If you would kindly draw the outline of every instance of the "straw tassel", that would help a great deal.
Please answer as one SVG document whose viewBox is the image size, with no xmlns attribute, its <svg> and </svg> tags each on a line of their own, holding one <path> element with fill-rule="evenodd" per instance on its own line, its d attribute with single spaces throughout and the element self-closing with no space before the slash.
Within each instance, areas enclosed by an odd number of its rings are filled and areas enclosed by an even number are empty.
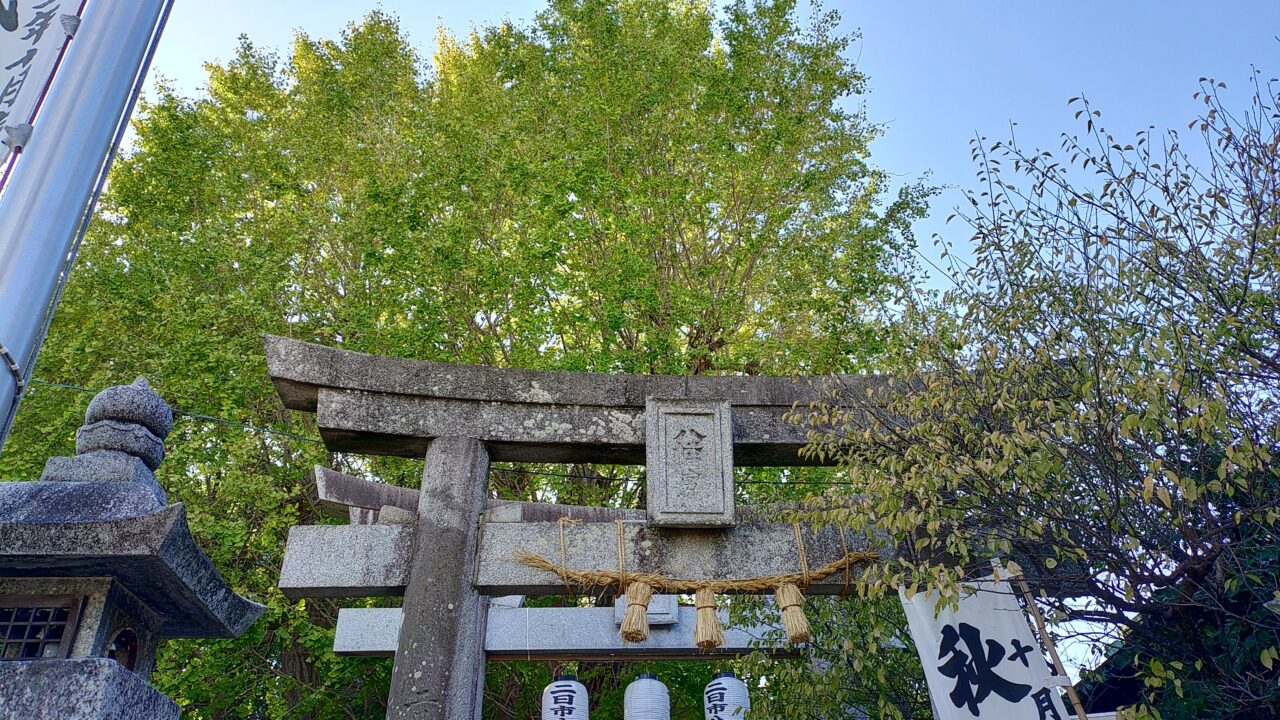
<svg viewBox="0 0 1280 720">
<path fill-rule="evenodd" d="M 703 649 L 713 649 L 724 644 L 725 639 L 722 627 L 716 612 L 716 605 L 714 591 L 709 588 L 698 588 L 695 593 L 696 619 L 694 637 L 696 646 Z"/>
<path fill-rule="evenodd" d="M 793 644 L 809 642 L 810 638 L 810 626 L 803 612 L 803 595 L 796 585 L 789 583 L 783 583 L 775 590 L 775 597 L 782 614 L 782 622 L 789 642 Z"/>
<path fill-rule="evenodd" d="M 627 642 L 642 642 L 648 639 L 649 632 L 648 617 L 648 604 L 653 594 L 653 588 L 645 582 L 634 581 L 628 584 L 625 594 L 627 605 L 620 631 L 621 638 Z"/>
</svg>

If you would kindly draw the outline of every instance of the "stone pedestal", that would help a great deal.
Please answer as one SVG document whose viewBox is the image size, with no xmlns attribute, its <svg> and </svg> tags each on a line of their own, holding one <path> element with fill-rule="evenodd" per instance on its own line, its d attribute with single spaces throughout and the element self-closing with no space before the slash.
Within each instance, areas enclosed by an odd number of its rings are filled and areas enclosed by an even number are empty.
<svg viewBox="0 0 1280 720">
<path fill-rule="evenodd" d="M 180 716 L 177 704 L 153 688 L 138 675 L 126 669 L 116 661 L 103 658 L 80 658 L 74 659 L 15 662 L 0 662 L 0 720 L 178 720 Z"/>
</svg>

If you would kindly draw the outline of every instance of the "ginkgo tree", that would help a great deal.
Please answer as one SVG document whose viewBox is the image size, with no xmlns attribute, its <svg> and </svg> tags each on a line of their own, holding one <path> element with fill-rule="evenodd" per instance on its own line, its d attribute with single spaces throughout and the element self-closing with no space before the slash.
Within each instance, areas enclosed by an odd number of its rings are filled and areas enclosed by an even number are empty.
<svg viewBox="0 0 1280 720">
<path fill-rule="evenodd" d="M 205 92 L 190 98 L 163 84 L 140 106 L 135 143 L 118 158 L 35 373 L 42 380 L 95 389 L 145 376 L 179 409 L 230 422 L 180 415 L 160 478 L 173 499 L 186 504 L 193 533 L 236 590 L 270 605 L 266 618 L 237 641 L 175 641 L 164 648 L 152 679 L 194 718 L 381 718 L 390 661 L 336 658 L 330 653 L 335 607 L 320 601 L 289 602 L 274 588 L 288 527 L 322 521 L 307 472 L 315 462 L 415 487 L 421 463 L 333 456 L 317 443 L 308 419 L 283 410 L 265 373 L 261 335 L 272 333 L 378 354 L 528 368 L 677 373 L 770 373 L 856 371 L 876 365 L 896 329 L 883 308 L 914 282 L 909 223 L 922 214 L 928 189 L 916 184 L 890 195 L 884 173 L 870 165 L 868 145 L 878 132 L 857 103 L 864 86 L 832 13 L 802 14 L 791 0 L 732 3 L 721 9 L 689 0 L 554 0 L 528 23 L 481 24 L 466 38 L 441 34 L 431 63 L 422 59 L 393 19 L 374 12 L 334 41 L 301 36 L 283 57 L 244 42 L 231 62 L 209 65 Z M 0 469 L 5 478 L 36 478 L 47 456 L 67 454 L 89 394 L 38 384 L 24 403 Z M 491 488 L 503 497 L 532 500 L 563 497 L 594 504 L 634 504 L 639 496 L 607 468 L 573 469 L 587 481 L 498 468 Z M 512 666 L 491 672 L 486 709 L 493 717 L 527 717 L 549 669 Z M 622 682 L 611 666 L 587 677 L 604 708 L 616 706 Z M 673 686 L 697 689 L 707 678 L 672 669 Z M 677 717 L 701 717 L 692 690 L 677 705 Z"/>
</svg>

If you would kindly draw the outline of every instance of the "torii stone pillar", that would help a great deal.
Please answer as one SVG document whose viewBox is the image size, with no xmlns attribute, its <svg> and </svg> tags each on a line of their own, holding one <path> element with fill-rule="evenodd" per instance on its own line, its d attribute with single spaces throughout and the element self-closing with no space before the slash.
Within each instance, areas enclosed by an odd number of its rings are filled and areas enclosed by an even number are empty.
<svg viewBox="0 0 1280 720">
<path fill-rule="evenodd" d="M 808 441 L 808 428 L 789 419 L 793 410 L 819 398 L 826 378 L 647 376 L 499 369 L 379 357 L 268 336 L 265 351 L 273 383 L 287 408 L 315 413 L 320 432 L 329 450 L 426 458 L 422 493 L 415 503 L 404 488 L 367 489 L 349 516 L 375 524 L 298 526 L 291 529 L 279 586 L 288 597 L 366 597 L 405 594 L 388 717 L 407 720 L 473 720 L 479 716 L 486 644 L 484 596 L 562 594 L 565 579 L 556 572 L 517 561 L 518 550 L 553 557 L 569 568 L 620 568 L 701 582 L 797 575 L 809 595 L 847 592 L 850 562 L 870 556 L 871 537 L 845 538 L 838 528 L 805 529 L 768 520 L 734 503 L 733 466 L 822 464 L 832 459 L 799 454 Z M 492 461 L 648 464 L 647 508 L 632 520 L 635 511 L 507 503 L 485 512 L 488 463 Z M 839 380 L 857 394 L 883 391 L 886 383 L 876 378 L 846 377 Z M 670 641 L 654 643 L 653 653 L 679 651 Z M 593 641 L 591 646 L 621 655 L 633 654 Z M 567 534 L 560 518 L 579 520 Z M 828 568 L 810 579 L 809 566 Z M 843 562 L 843 582 L 833 569 Z M 404 518 L 416 506 L 417 518 Z"/>
<path fill-rule="evenodd" d="M 481 442 L 473 438 L 441 437 L 431 441 L 426 454 L 412 562 L 403 603 L 404 618 L 399 637 L 388 704 L 388 718 L 396 720 L 421 720 L 440 718 L 463 720 L 480 717 L 485 665 L 482 598 L 473 586 L 479 522 L 486 503 L 489 454 Z"/>
</svg>

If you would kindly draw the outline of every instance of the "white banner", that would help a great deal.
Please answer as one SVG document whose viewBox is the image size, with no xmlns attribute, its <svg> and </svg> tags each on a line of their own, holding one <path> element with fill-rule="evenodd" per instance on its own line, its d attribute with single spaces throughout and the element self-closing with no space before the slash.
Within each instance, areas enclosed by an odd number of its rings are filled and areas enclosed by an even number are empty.
<svg viewBox="0 0 1280 720">
<path fill-rule="evenodd" d="M 948 605 L 937 611 L 938 593 L 919 593 L 909 598 L 903 590 L 899 590 L 913 640 L 916 644 L 939 720 L 972 720 L 976 718 L 996 718 L 1000 720 L 1069 720 L 1062 698 L 1059 678 L 1044 657 L 1009 583 L 984 580 L 964 585 L 968 593 L 954 610 Z"/>
<path fill-rule="evenodd" d="M 81 0 L 0 0 L 0 163 L 5 162 L 15 144 L 20 146 L 26 142 L 27 126 L 54 72 L 63 47 L 76 30 Z"/>
</svg>

